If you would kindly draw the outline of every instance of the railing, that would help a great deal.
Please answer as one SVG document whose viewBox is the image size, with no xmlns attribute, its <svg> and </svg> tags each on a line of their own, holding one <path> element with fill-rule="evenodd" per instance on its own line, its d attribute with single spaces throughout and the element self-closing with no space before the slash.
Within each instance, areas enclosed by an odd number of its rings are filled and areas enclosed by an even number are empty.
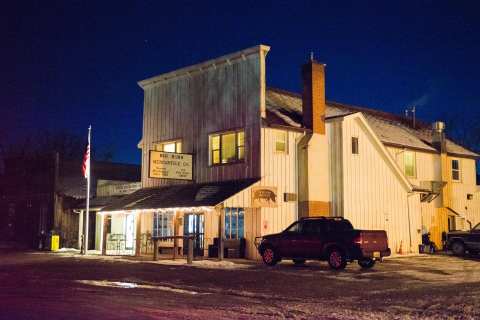
<svg viewBox="0 0 480 320">
<path fill-rule="evenodd" d="M 156 237 L 152 237 L 154 251 L 153 256 L 153 260 L 156 261 L 158 260 L 158 256 L 159 242 L 162 241 L 172 241 L 173 239 L 173 255 L 172 259 L 174 259 L 175 260 L 178 253 L 178 245 L 176 240 L 180 239 L 185 240 L 186 238 L 187 242 L 188 253 L 187 256 L 187 264 L 192 264 L 193 260 L 193 240 L 197 237 L 193 235 L 188 235 L 190 236 L 174 236 Z"/>
</svg>

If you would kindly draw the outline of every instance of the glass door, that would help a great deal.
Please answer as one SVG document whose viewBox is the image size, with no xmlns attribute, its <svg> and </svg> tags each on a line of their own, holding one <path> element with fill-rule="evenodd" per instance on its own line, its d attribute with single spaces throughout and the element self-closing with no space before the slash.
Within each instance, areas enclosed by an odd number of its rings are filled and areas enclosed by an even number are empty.
<svg viewBox="0 0 480 320">
<path fill-rule="evenodd" d="M 125 224 L 125 249 L 128 250 L 132 250 L 134 246 L 134 240 L 135 222 L 135 218 L 134 214 L 128 214 L 126 215 Z"/>
<path fill-rule="evenodd" d="M 193 245 L 193 252 L 194 256 L 204 256 L 204 215 L 200 213 L 201 214 L 195 213 L 186 213 L 184 216 L 184 236 L 194 236 Z M 184 240 L 183 251 L 185 255 L 188 254 L 188 244 L 187 240 Z"/>
</svg>

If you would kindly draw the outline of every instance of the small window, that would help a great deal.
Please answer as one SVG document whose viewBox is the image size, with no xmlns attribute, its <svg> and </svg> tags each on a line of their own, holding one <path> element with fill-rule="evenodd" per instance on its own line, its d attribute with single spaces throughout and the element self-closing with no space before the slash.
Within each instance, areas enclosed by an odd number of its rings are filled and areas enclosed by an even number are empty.
<svg viewBox="0 0 480 320">
<path fill-rule="evenodd" d="M 282 153 L 287 153 L 288 150 L 287 149 L 288 144 L 287 143 L 288 135 L 286 131 L 276 130 L 275 131 L 275 152 Z"/>
<path fill-rule="evenodd" d="M 460 179 L 460 161 L 457 159 L 452 159 L 451 163 L 452 167 L 452 180 L 457 181 L 461 180 Z"/>
<path fill-rule="evenodd" d="M 225 239 L 239 239 L 244 237 L 244 208 L 225 208 Z"/>
<path fill-rule="evenodd" d="M 351 141 L 352 149 L 352 154 L 359 154 L 359 150 L 358 137 L 352 137 L 352 143 Z"/>
<path fill-rule="evenodd" d="M 159 151 L 177 153 L 181 153 L 182 151 L 182 144 L 181 140 L 177 140 L 173 141 L 169 141 L 165 142 L 155 143 L 154 146 L 155 151 Z"/>
<path fill-rule="evenodd" d="M 243 131 L 236 131 L 210 135 L 209 139 L 210 159 L 210 164 L 214 165 L 223 164 L 233 163 L 244 160 L 245 156 L 245 135 Z"/>
<path fill-rule="evenodd" d="M 415 177 L 416 175 L 416 162 L 415 153 L 410 151 L 405 151 L 404 154 L 404 161 L 405 175 L 409 177 Z"/>
</svg>

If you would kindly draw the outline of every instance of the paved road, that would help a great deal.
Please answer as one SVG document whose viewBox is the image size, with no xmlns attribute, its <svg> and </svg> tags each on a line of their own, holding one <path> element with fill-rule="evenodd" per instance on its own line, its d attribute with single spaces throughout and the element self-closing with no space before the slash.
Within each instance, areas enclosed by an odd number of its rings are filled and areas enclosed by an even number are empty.
<svg viewBox="0 0 480 320">
<path fill-rule="evenodd" d="M 349 265 L 345 271 L 337 272 L 331 271 L 325 263 L 312 262 L 303 267 L 297 267 L 286 261 L 271 269 L 255 263 L 240 263 L 208 261 L 196 261 L 193 267 L 185 265 L 183 261 L 161 261 L 157 263 L 120 258 L 83 257 L 72 254 L 57 254 L 26 252 L 0 252 L 0 319 L 253 319 L 444 319 L 480 319 L 480 261 L 446 256 L 428 256 L 390 259 L 368 271 L 361 270 L 356 264 Z"/>
</svg>

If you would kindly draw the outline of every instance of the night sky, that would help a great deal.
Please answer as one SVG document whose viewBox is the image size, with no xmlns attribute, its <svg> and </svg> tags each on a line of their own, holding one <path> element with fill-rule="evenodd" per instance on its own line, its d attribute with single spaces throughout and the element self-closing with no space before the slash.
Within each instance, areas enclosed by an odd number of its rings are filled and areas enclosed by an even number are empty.
<svg viewBox="0 0 480 320">
<path fill-rule="evenodd" d="M 0 8 L 0 139 L 9 142 L 19 141 L 26 135 L 34 134 L 40 130 L 67 130 L 86 137 L 88 124 L 93 125 L 93 145 L 100 151 L 113 148 L 115 161 L 140 163 L 140 153 L 136 146 L 141 137 L 143 94 L 136 81 L 261 43 L 272 47 L 267 59 L 267 85 L 301 92 L 300 67 L 313 51 L 316 59 L 327 64 L 327 96 L 329 100 L 376 108 L 401 114 L 407 106 L 416 104 L 418 117 L 427 121 L 455 117 L 464 120 L 480 119 L 480 91 L 478 78 L 480 74 L 480 8 L 472 1 L 399 1 L 392 5 L 391 1 L 355 1 L 269 2 L 249 1 L 193 2 L 171 1 L 176 4 L 167 4 L 162 1 L 4 1 Z"/>
</svg>

